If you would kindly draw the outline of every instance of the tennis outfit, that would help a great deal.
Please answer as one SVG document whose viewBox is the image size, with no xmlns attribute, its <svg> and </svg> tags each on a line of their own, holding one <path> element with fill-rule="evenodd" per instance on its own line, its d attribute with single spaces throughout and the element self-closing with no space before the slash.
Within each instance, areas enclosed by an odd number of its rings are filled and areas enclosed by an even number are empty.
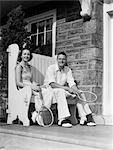
<svg viewBox="0 0 113 150">
<path fill-rule="evenodd" d="M 21 62 L 17 65 L 20 65 L 22 68 L 22 82 L 27 85 L 26 86 L 22 88 L 18 88 L 18 94 L 19 92 L 18 97 L 19 95 L 18 101 L 19 99 L 18 108 L 16 109 L 19 109 L 18 112 L 19 115 L 18 116 L 21 121 L 22 121 L 25 126 L 28 126 L 30 123 L 28 117 L 28 111 L 30 102 L 34 102 L 35 104 L 35 108 L 37 111 L 40 110 L 41 106 L 42 106 L 42 102 L 39 95 L 39 92 L 35 92 L 31 90 L 30 84 L 32 84 L 31 79 L 32 81 L 32 67 L 29 65 L 28 67 L 24 66 Z M 51 90 L 47 89 L 43 88 L 42 91 L 43 97 L 44 99 L 48 99 L 47 102 L 48 102 L 47 104 L 45 100 L 45 106 L 49 107 L 51 106 L 51 102 L 52 96 Z M 20 110 L 21 107 L 21 112 Z"/>
<path fill-rule="evenodd" d="M 73 78 L 71 69 L 67 66 L 65 66 L 63 70 L 60 71 L 58 65 L 56 64 L 49 66 L 46 74 L 45 80 L 45 84 L 48 85 L 53 82 L 55 82 L 61 85 L 65 85 L 67 82 L 70 88 L 71 87 L 74 85 L 75 85 L 74 78 Z M 63 89 L 59 88 L 52 88 L 53 90 L 54 95 L 54 99 L 53 103 L 57 102 L 58 106 L 58 118 L 59 120 L 63 118 L 66 118 L 70 116 L 70 112 L 69 111 L 67 102 L 66 97 L 67 96 L 71 94 Z M 88 104 L 83 105 L 83 104 L 78 102 L 77 105 L 78 110 L 80 118 L 85 121 L 87 119 L 86 116 L 87 115 L 92 113 L 88 105 Z"/>
</svg>

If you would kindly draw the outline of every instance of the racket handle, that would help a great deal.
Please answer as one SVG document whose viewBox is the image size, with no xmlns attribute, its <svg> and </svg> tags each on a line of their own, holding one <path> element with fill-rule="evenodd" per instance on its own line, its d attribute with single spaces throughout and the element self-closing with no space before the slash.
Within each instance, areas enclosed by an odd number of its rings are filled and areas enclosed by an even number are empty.
<svg viewBox="0 0 113 150">
<path fill-rule="evenodd" d="M 44 105 L 44 102 L 42 92 L 41 88 L 40 87 L 39 95 L 42 102 L 42 105 Z"/>
<path fill-rule="evenodd" d="M 84 101 L 87 101 L 84 93 L 82 92 L 81 94 L 83 98 Z"/>
</svg>

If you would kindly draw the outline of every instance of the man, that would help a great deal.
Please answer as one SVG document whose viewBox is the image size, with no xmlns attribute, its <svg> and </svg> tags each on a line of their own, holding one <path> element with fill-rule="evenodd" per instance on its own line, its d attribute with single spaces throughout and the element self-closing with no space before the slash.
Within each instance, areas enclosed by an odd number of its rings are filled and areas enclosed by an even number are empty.
<svg viewBox="0 0 113 150">
<path fill-rule="evenodd" d="M 78 89 L 74 81 L 74 78 L 73 78 L 71 69 L 66 65 L 67 63 L 67 55 L 63 52 L 59 52 L 57 56 L 57 63 L 48 67 L 45 79 L 45 83 L 46 85 L 50 85 L 53 90 L 54 96 L 54 101 L 51 103 L 57 102 L 58 110 L 58 125 L 64 127 L 72 127 L 72 125 L 70 121 L 68 119 L 70 115 L 66 98 L 66 95 L 70 95 L 75 93 L 78 92 L 78 93 L 82 91 Z M 77 105 L 80 118 L 81 116 L 80 124 L 83 125 L 85 124 L 86 120 L 89 120 L 86 118 L 88 114 L 90 119 L 88 123 L 95 125 L 94 120 L 92 118 L 91 111 L 88 105 L 89 104 L 85 104 L 83 109 L 83 105 L 79 103 Z M 66 86 L 66 82 L 68 85 L 70 86 Z M 85 108 L 85 112 L 84 110 Z"/>
</svg>

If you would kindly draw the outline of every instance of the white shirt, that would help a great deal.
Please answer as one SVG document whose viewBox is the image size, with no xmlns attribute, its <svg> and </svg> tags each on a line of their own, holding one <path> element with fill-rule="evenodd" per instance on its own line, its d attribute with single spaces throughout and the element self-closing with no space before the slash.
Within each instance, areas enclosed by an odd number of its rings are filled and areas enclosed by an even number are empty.
<svg viewBox="0 0 113 150">
<path fill-rule="evenodd" d="M 45 78 L 44 83 L 47 85 L 53 82 L 55 82 L 61 85 L 65 85 L 65 83 L 68 83 L 69 87 L 73 87 L 71 86 L 75 85 L 74 78 L 73 78 L 71 69 L 67 66 L 65 66 L 63 70 L 60 71 L 58 65 L 56 64 L 52 65 L 50 65 L 47 70 Z"/>
</svg>

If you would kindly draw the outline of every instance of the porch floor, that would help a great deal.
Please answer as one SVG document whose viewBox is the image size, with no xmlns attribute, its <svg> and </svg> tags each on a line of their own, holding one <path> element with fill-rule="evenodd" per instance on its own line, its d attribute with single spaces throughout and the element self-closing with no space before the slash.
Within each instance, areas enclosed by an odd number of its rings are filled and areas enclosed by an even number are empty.
<svg viewBox="0 0 113 150">
<path fill-rule="evenodd" d="M 99 149 L 103 149 L 108 150 L 106 149 L 112 150 L 113 148 L 113 126 L 98 125 L 95 127 L 90 127 L 77 125 L 72 127 L 73 128 L 65 128 L 59 127 L 56 125 L 46 128 L 34 125 L 29 127 L 25 127 L 21 125 L 8 125 L 4 123 L 0 123 L 0 136 L 3 134 L 7 135 L 11 134 L 12 135 L 17 135 L 23 137 L 29 137 L 35 139 L 40 139 L 48 141 L 68 144 L 77 145 L 86 146 Z"/>
</svg>

